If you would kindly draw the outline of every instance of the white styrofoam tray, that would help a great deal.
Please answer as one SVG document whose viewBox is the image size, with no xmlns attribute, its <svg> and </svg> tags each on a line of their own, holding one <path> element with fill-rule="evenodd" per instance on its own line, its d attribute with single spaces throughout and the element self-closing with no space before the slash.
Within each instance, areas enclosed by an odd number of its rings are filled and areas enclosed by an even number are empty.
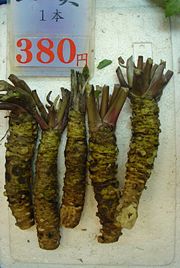
<svg viewBox="0 0 180 268">
<path fill-rule="evenodd" d="M 15 222 L 8 208 L 6 199 L 3 195 L 4 175 L 4 155 L 5 151 L 4 142 L 1 142 L 0 151 L 1 155 L 0 160 L 1 175 L 0 182 L 0 204 L 1 208 L 0 227 L 0 246 L 1 250 L 0 263 L 3 267 L 67 267 L 82 266 L 98 267 L 135 266 L 139 267 L 160 266 L 178 267 L 178 237 L 179 231 L 176 227 L 176 222 L 180 218 L 177 209 L 180 199 L 175 197 L 180 185 L 176 183 L 176 175 L 180 171 L 177 167 L 178 149 L 175 144 L 178 140 L 179 105 L 177 101 L 178 92 L 176 92 L 179 83 L 178 66 L 178 40 L 179 34 L 176 28 L 178 24 L 178 17 L 171 23 L 160 9 L 150 5 L 148 1 L 126 1 L 126 5 L 120 1 L 97 1 L 96 15 L 95 66 L 104 58 L 112 59 L 113 63 L 105 69 L 95 71 L 92 83 L 101 85 L 108 84 L 112 87 L 114 83 L 118 82 L 115 72 L 117 65 L 117 59 L 119 55 L 127 59 L 132 53 L 136 59 L 139 54 L 152 57 L 157 63 L 162 59 L 166 60 L 168 69 L 173 69 L 175 73 L 174 78 L 167 86 L 160 102 L 160 109 L 161 129 L 159 149 L 153 172 L 141 199 L 139 210 L 139 217 L 135 226 L 131 231 L 123 230 L 123 235 L 117 243 L 106 245 L 96 243 L 96 236 L 99 232 L 100 226 L 98 219 L 95 215 L 96 211 L 96 204 L 90 182 L 87 187 L 85 206 L 80 225 L 72 230 L 61 229 L 62 238 L 60 247 L 53 251 L 44 251 L 38 248 L 35 226 L 26 231 L 19 230 L 14 224 Z M 118 179 L 123 183 L 125 164 L 130 134 L 130 112 L 129 102 L 127 102 L 120 116 L 117 127 L 117 138 L 119 150 L 118 169 Z M 44 101 L 48 91 L 52 89 L 54 97 L 58 93 L 60 86 L 69 87 L 69 79 L 57 78 L 27 78 L 26 80 L 32 89 L 36 89 Z M 6 48 L 7 44 L 6 37 L 6 7 L 0 7 L 0 79 L 7 79 L 6 66 L 8 62 L 8 54 L 6 57 Z M 66 138 L 64 133 L 60 149 L 59 178 L 62 190 L 64 170 L 63 154 Z M 4 117 L 6 113 L 0 112 L 0 132 L 1 138 L 7 129 L 7 121 Z"/>
</svg>

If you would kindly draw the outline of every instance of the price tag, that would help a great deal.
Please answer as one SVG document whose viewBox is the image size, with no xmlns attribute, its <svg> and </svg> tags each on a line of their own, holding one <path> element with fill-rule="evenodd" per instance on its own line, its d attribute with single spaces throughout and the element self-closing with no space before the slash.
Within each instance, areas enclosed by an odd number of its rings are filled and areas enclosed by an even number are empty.
<svg viewBox="0 0 180 268">
<path fill-rule="evenodd" d="M 10 0 L 9 25 L 9 39 L 10 47 L 9 51 L 10 57 L 10 72 L 14 72 L 19 75 L 32 76 L 68 76 L 72 68 L 82 69 L 87 64 L 91 69 L 93 64 L 94 40 L 94 9 L 95 1 L 93 0 L 37 0 Z"/>
</svg>

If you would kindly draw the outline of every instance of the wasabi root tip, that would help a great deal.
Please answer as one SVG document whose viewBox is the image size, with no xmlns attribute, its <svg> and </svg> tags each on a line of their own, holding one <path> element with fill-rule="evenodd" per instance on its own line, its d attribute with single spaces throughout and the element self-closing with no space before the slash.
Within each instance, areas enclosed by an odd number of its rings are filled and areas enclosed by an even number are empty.
<svg viewBox="0 0 180 268">
<path fill-rule="evenodd" d="M 133 203 L 131 204 L 127 207 L 121 208 L 119 213 L 117 217 L 116 218 L 117 224 L 118 226 L 118 222 L 122 228 L 131 229 L 132 229 L 135 224 L 138 217 L 137 206 L 134 202 L 134 205 Z M 117 209 L 118 211 L 118 208 Z"/>
</svg>

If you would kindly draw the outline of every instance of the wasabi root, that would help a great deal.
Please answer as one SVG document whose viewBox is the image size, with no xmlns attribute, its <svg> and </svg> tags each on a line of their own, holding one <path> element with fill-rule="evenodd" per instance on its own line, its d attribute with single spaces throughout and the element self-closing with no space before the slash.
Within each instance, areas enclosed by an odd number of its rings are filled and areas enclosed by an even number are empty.
<svg viewBox="0 0 180 268">
<path fill-rule="evenodd" d="M 8 203 L 13 215 L 16 220 L 16 225 L 21 229 L 27 229 L 34 225 L 34 213 L 32 201 L 32 182 L 33 178 L 32 169 L 32 161 L 33 163 L 35 149 L 37 137 L 37 124 L 33 117 L 20 106 L 9 103 L 9 101 L 4 94 L 1 94 L 0 99 L 0 109 L 7 110 L 11 110 L 9 117 L 9 127 L 8 131 L 7 140 L 5 144 L 6 149 L 5 176 L 5 196 L 7 196 Z M 8 90 L 7 89 L 13 93 L 16 88 L 4 81 L 0 81 L 0 91 Z"/>
<path fill-rule="evenodd" d="M 116 225 L 124 228 L 131 229 L 134 225 L 138 216 L 138 207 L 141 195 L 151 174 L 158 149 L 159 141 L 160 126 L 158 100 L 160 100 L 164 87 L 165 87 L 174 73 L 171 71 L 167 71 L 164 75 L 165 63 L 161 61 L 159 65 L 153 64 L 153 60 L 150 58 L 145 62 L 143 61 L 143 57 L 139 55 L 137 66 L 133 63 L 132 57 L 127 60 L 126 69 L 127 67 L 127 82 L 125 81 L 120 66 L 117 70 L 117 73 L 119 80 L 121 86 L 129 86 L 129 98 L 131 102 L 132 112 L 131 122 L 132 128 L 132 135 L 130 143 L 126 168 L 125 182 L 121 200 L 116 212 Z"/>
<path fill-rule="evenodd" d="M 89 155 L 88 159 L 89 175 L 93 186 L 96 202 L 97 200 L 97 215 L 99 218 L 102 226 L 101 230 L 101 234 L 98 238 L 98 242 L 103 243 L 107 243 L 116 242 L 121 234 L 121 229 L 114 224 L 115 220 L 115 215 L 116 209 L 119 203 L 120 193 L 118 181 L 116 177 L 117 169 L 117 160 L 118 150 L 116 142 L 115 129 L 117 120 L 120 112 L 126 99 L 128 90 L 115 85 L 114 91 L 111 97 L 109 95 L 109 88 L 106 86 L 103 87 L 101 105 L 97 105 L 97 103 L 93 86 L 87 85 L 86 89 L 87 93 L 87 107 L 88 113 L 89 135 Z"/>
<path fill-rule="evenodd" d="M 79 223 L 84 204 L 85 193 L 86 185 L 86 175 L 87 153 L 86 129 L 85 122 L 85 113 L 86 109 L 85 104 L 85 94 L 83 86 L 84 86 L 86 78 L 84 76 L 84 72 L 82 75 L 81 73 L 72 71 L 71 74 L 71 88 L 72 100 L 71 107 L 69 112 L 67 130 L 67 139 L 65 151 L 65 164 L 66 168 L 64 182 L 62 203 L 60 212 L 61 224 L 67 228 L 72 228 L 76 227 Z"/>
</svg>

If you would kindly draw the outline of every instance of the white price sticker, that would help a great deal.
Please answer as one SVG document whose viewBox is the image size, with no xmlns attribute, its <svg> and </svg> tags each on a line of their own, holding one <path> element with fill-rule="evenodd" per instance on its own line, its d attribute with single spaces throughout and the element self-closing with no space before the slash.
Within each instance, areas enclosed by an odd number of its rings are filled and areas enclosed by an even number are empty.
<svg viewBox="0 0 180 268">
<path fill-rule="evenodd" d="M 92 63 L 94 47 L 93 48 L 94 40 L 94 0 L 76 0 L 72 1 L 68 0 L 55 0 L 51 1 L 47 0 L 10 0 L 10 29 L 9 33 L 10 43 L 10 65 L 11 71 L 15 71 L 17 74 L 34 76 L 43 75 L 55 76 L 58 75 L 69 75 L 71 67 L 79 69 L 87 65 L 91 68 L 93 61 Z"/>
</svg>

